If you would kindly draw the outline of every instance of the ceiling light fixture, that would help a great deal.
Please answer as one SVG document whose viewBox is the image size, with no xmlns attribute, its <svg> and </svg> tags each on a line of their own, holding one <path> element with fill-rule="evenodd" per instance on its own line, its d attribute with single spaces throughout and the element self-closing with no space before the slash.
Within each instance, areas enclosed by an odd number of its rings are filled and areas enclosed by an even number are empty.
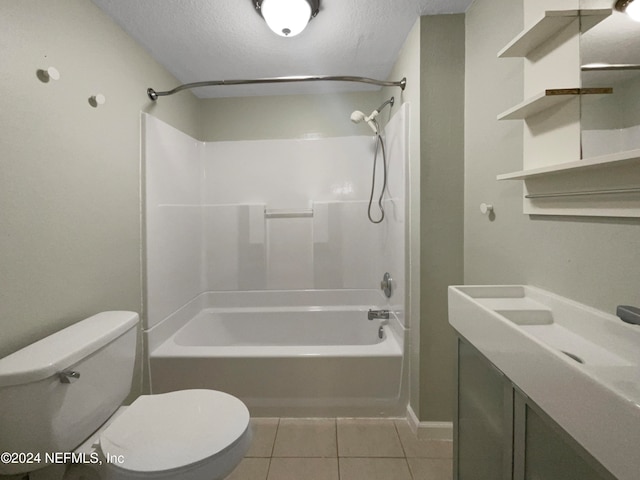
<svg viewBox="0 0 640 480">
<path fill-rule="evenodd" d="M 627 14 L 632 19 L 640 22 L 640 0 L 617 0 L 615 4 L 615 9 L 619 11 Z"/>
<path fill-rule="evenodd" d="M 317 15 L 319 11 L 320 0 L 255 0 L 255 7 L 260 13 L 272 31 L 281 36 L 288 37 L 292 37 L 302 32 L 306 27 L 309 21 Z"/>
</svg>

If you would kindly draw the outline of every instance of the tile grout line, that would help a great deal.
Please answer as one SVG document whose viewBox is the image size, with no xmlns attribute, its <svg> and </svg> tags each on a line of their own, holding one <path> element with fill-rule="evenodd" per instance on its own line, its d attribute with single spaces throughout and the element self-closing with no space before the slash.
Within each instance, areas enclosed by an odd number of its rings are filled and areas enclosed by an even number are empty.
<svg viewBox="0 0 640 480">
<path fill-rule="evenodd" d="M 265 479 L 266 480 L 268 480 L 270 472 L 271 464 L 272 460 L 272 456 L 271 458 L 270 456 L 268 464 L 267 473 Z"/>
<path fill-rule="evenodd" d="M 338 432 L 338 420 L 337 416 L 334 420 L 335 424 L 336 440 L 336 458 L 337 466 L 338 480 L 341 480 L 340 463 L 339 447 Z"/>
<path fill-rule="evenodd" d="M 402 437 L 398 428 L 398 426 L 395 420 L 393 420 L 393 425 L 401 447 L 404 455 L 404 460 L 408 471 L 410 475 L 411 480 L 415 480 L 415 478 L 412 470 L 408 461 L 407 453 Z"/>
<path fill-rule="evenodd" d="M 412 469 L 408 461 L 408 458 L 406 458 L 405 461 L 406 461 L 408 470 L 410 474 L 410 476 L 412 480 L 416 480 L 416 477 L 415 477 Z"/>
<path fill-rule="evenodd" d="M 397 426 L 395 420 L 393 422 L 394 428 L 398 437 L 399 442 L 403 452 L 405 459 L 407 458 L 407 452 L 405 448 L 404 443 L 401 436 Z"/>
<path fill-rule="evenodd" d="M 392 420 L 393 430 L 396 434 L 401 447 L 402 456 L 376 456 L 372 457 L 367 455 L 361 456 L 345 457 L 341 457 L 339 453 L 339 444 L 340 446 L 338 427 L 339 422 L 337 417 L 331 418 L 334 424 L 336 449 L 335 457 L 337 464 L 337 480 L 342 480 L 342 475 L 340 461 L 341 458 L 357 458 L 370 460 L 374 458 L 381 459 L 404 459 L 409 475 L 408 479 L 417 480 L 416 473 L 412 470 L 407 453 L 407 447 L 403 441 L 398 424 Z M 282 418 L 278 416 L 271 449 L 266 476 L 265 480 L 269 479 L 270 474 L 275 451 L 275 447 L 279 432 L 279 430 L 282 425 Z M 333 456 L 307 457 L 291 456 L 282 458 L 296 458 L 300 459 L 305 458 L 333 458 Z"/>
<path fill-rule="evenodd" d="M 281 417 L 278 417 L 278 422 L 276 426 L 276 431 L 273 440 L 267 471 L 267 475 L 265 479 L 266 480 L 268 480 L 270 472 L 273 456 L 274 451 L 277 437 L 280 425 Z"/>
<path fill-rule="evenodd" d="M 276 430 L 273 441 L 270 456 L 270 458 L 273 457 L 274 452 L 275 450 L 275 446 L 277 439 L 279 429 L 281 421 L 281 419 L 279 416 L 278 421 L 276 426 Z"/>
</svg>

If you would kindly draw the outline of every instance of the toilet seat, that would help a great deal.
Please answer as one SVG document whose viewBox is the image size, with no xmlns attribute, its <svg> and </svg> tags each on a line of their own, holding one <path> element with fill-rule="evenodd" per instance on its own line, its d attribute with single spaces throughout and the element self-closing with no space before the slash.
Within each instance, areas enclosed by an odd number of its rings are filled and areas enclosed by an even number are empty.
<svg viewBox="0 0 640 480">
<path fill-rule="evenodd" d="M 196 464 L 222 453 L 249 432 L 249 413 L 245 405 L 238 399 L 225 393 L 211 390 L 185 390 L 163 394 L 140 396 L 99 435 L 99 446 L 106 459 L 117 458 L 123 461 L 108 465 L 114 468 L 142 474 L 175 470 Z"/>
</svg>

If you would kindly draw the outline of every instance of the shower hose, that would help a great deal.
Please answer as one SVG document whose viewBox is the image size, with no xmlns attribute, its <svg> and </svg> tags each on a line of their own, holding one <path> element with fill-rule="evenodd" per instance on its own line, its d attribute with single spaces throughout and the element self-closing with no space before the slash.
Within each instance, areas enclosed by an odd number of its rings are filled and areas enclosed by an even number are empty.
<svg viewBox="0 0 640 480">
<path fill-rule="evenodd" d="M 376 142 L 373 165 L 372 181 L 371 192 L 368 207 L 368 217 L 371 222 L 375 224 L 381 223 L 385 217 L 385 211 L 382 203 L 387 184 L 387 167 L 385 146 L 384 141 L 379 132 L 379 128 L 377 123 L 374 119 L 378 132 L 376 135 Z M 383 186 L 378 200 L 378 204 L 380 212 L 380 216 L 378 220 L 374 220 L 371 213 L 375 187 L 376 179 L 376 169 L 379 149 L 382 149 L 383 165 Z"/>
</svg>

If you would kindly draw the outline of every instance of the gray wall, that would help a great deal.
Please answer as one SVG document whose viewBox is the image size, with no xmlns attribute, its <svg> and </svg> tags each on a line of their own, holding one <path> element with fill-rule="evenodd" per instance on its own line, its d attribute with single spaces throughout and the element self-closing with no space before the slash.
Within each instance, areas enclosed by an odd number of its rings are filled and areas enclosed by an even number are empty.
<svg viewBox="0 0 640 480">
<path fill-rule="evenodd" d="M 89 0 L 1 0 L 0 5 L 0 86 L 0 204 L 2 208 L 0 230 L 0 357 L 99 311 L 114 309 L 142 311 L 140 173 L 140 110 L 146 110 L 194 136 L 199 136 L 197 102 L 191 94 L 166 99 L 151 107 L 145 93 L 151 85 L 178 83 Z M 36 70 L 53 66 L 60 70 L 61 80 L 44 83 L 37 78 Z M 88 98 L 98 93 L 106 95 L 106 104 L 98 108 L 90 107 Z"/>
<path fill-rule="evenodd" d="M 517 181 L 496 182 L 495 175 L 522 169 L 522 123 L 518 121 L 496 122 L 496 114 L 522 101 L 522 59 L 496 59 L 496 53 L 523 29 L 522 2 L 510 0 L 476 0 L 467 12 L 466 49 L 465 182 L 464 274 L 466 284 L 519 283 L 535 285 L 613 314 L 616 305 L 621 303 L 640 304 L 640 220 L 528 216 L 522 214 L 522 183 Z M 480 202 L 493 203 L 496 217 L 493 221 L 479 212 Z"/>
<path fill-rule="evenodd" d="M 355 92 L 339 94 L 295 95 L 240 97 L 206 99 L 201 101 L 201 125 L 203 141 L 231 141 L 273 139 L 317 138 L 359 135 L 371 135 L 371 131 L 366 124 L 353 124 L 350 119 L 351 113 L 356 109 L 368 114 L 379 105 L 380 92 Z"/>
<path fill-rule="evenodd" d="M 464 107 L 465 15 L 452 15 L 426 16 L 421 19 L 421 168 L 420 182 L 421 214 L 421 265 L 420 282 L 422 291 L 420 313 L 420 421 L 452 421 L 453 415 L 455 368 L 455 336 L 448 322 L 447 297 L 447 285 L 463 283 Z"/>
</svg>

